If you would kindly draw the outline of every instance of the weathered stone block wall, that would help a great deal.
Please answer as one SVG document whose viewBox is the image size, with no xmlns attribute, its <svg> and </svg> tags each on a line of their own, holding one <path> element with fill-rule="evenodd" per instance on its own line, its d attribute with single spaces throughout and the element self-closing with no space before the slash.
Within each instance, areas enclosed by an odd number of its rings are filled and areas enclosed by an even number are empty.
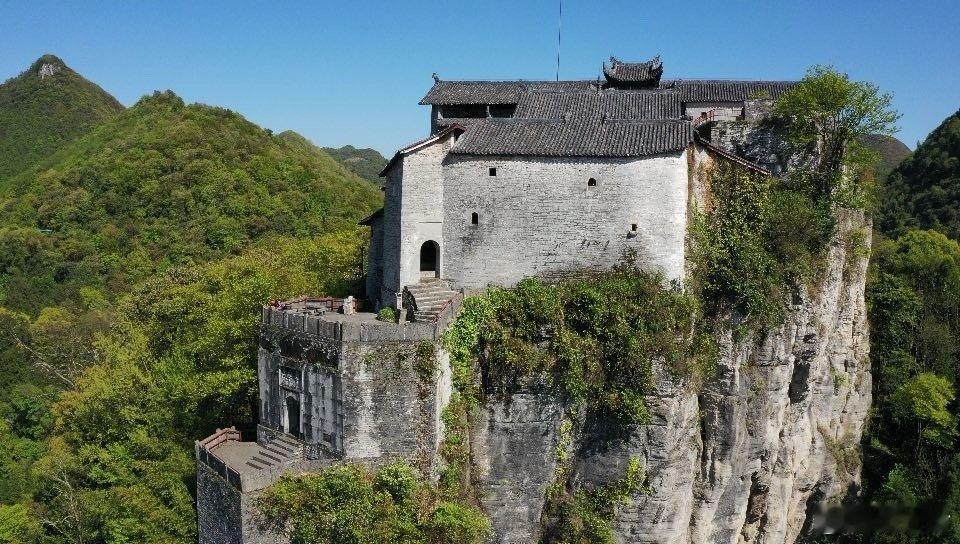
<svg viewBox="0 0 960 544">
<path fill-rule="evenodd" d="M 440 415 L 450 396 L 449 355 L 443 350 L 437 348 L 432 365 L 416 356 L 419 342 L 386 342 L 378 344 L 359 343 L 346 343 L 340 356 L 339 373 L 344 393 L 343 400 L 344 458 L 374 464 L 403 458 L 426 473 L 431 475 L 436 469 L 436 456 L 443 433 Z"/>
<path fill-rule="evenodd" d="M 383 268 L 382 283 L 378 291 L 378 295 L 371 293 L 371 296 L 379 296 L 382 305 L 394 306 L 392 299 L 394 293 L 399 292 L 402 287 L 400 275 L 401 230 L 400 226 L 402 209 L 401 202 L 403 190 L 402 182 L 403 176 L 403 161 L 399 161 L 387 174 L 384 181 L 384 211 L 383 218 L 382 263 Z"/>
<path fill-rule="evenodd" d="M 243 520 L 241 502 L 241 493 L 221 476 L 217 474 L 209 467 L 203 463 L 197 462 L 197 513 L 199 544 L 243 544 L 242 528 Z"/>
<path fill-rule="evenodd" d="M 459 306 L 459 298 L 443 316 L 443 323 L 390 323 L 378 321 L 335 321 L 294 311 L 265 308 L 258 368 L 260 387 L 260 424 L 271 429 L 280 429 L 284 419 L 284 398 L 296 393 L 302 400 L 303 441 L 310 445 L 319 445 L 322 455 L 367 462 L 371 464 L 400 458 L 415 462 L 429 474 L 435 469 L 435 457 L 442 435 L 441 413 L 451 394 L 449 355 L 439 344 L 440 332 Z M 295 383 L 283 383 L 283 369 L 297 377 Z M 432 347 L 432 362 L 418 355 L 418 351 Z"/>
<path fill-rule="evenodd" d="M 260 347 L 258 358 L 258 372 L 260 384 L 260 424 L 273 429 L 283 429 L 289 432 L 285 414 L 285 399 L 289 396 L 296 397 L 301 408 L 301 424 L 299 430 L 305 443 L 318 445 L 335 454 L 342 451 L 343 430 L 342 395 L 339 372 L 330 366 L 314 364 L 300 359 L 284 356 L 280 353 Z M 281 368 L 297 373 L 297 384 L 281 383 Z"/>
<path fill-rule="evenodd" d="M 375 220 L 371 226 L 370 246 L 368 252 L 368 262 L 366 271 L 365 294 L 367 298 L 375 304 L 374 310 L 379 310 L 381 293 L 381 286 L 383 285 L 384 265 L 384 219 L 382 215 Z"/>
<path fill-rule="evenodd" d="M 378 297 L 381 305 L 395 305 L 394 293 L 399 292 L 403 286 L 419 281 L 420 250 L 423 243 L 429 240 L 436 242 L 440 248 L 438 259 L 442 274 L 445 249 L 442 236 L 444 186 L 442 164 L 454 141 L 454 135 L 450 134 L 438 141 L 405 155 L 386 175 L 381 261 L 378 265 L 371 259 L 371 269 L 382 265 L 383 271 L 379 287 L 369 287 L 371 297 Z"/>
<path fill-rule="evenodd" d="M 449 156 L 445 164 L 444 231 L 445 253 L 443 275 L 457 287 L 481 288 L 491 284 L 510 286 L 527 276 L 547 276 L 572 270 L 608 268 L 621 261 L 627 250 L 636 250 L 640 265 L 663 273 L 669 279 L 681 279 L 684 274 L 684 244 L 687 222 L 687 167 L 685 152 L 638 159 L 609 159 Z M 478 213 L 479 225 L 471 225 L 471 213 Z M 488 168 L 497 168 L 497 176 L 488 176 Z M 596 186 L 587 185 L 590 178 L 596 179 Z"/>
</svg>

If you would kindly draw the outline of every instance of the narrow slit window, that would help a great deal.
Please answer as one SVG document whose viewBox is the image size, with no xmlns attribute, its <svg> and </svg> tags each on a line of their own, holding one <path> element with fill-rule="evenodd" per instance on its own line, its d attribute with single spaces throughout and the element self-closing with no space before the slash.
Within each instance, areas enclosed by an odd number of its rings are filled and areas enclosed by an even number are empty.
<svg viewBox="0 0 960 544">
<path fill-rule="evenodd" d="M 488 171 L 490 177 L 491 176 L 497 176 L 497 168 L 495 167 L 490 167 Z"/>
<path fill-rule="evenodd" d="M 588 182 L 588 186 L 591 187 L 595 187 L 597 184 L 597 182 L 595 178 L 589 178 Z"/>
<path fill-rule="evenodd" d="M 473 212 L 471 215 L 471 224 L 474 225 L 478 225 L 479 221 L 479 217 L 477 212 Z"/>
</svg>

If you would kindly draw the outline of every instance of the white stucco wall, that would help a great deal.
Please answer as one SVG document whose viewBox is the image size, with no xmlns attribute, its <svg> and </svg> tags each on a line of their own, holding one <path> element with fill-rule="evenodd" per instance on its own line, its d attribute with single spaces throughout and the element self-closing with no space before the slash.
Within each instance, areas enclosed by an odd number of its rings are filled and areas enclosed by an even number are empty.
<svg viewBox="0 0 960 544">
<path fill-rule="evenodd" d="M 524 277 L 549 275 L 577 269 L 609 268 L 619 262 L 628 249 L 636 250 L 641 266 L 663 273 L 669 280 L 684 278 L 684 243 L 687 219 L 688 168 L 685 151 L 640 159 L 609 159 L 449 156 L 444 165 L 443 222 L 444 258 L 442 275 L 456 287 L 477 288 L 489 285 L 512 285 Z M 471 225 L 471 213 L 479 213 L 479 226 Z M 490 167 L 497 167 L 497 177 L 488 176 Z M 596 187 L 588 187 L 589 177 L 597 179 Z"/>
<path fill-rule="evenodd" d="M 393 293 L 400 291 L 400 232 L 403 165 L 400 160 L 387 174 L 384 187 L 384 200 L 383 233 L 381 250 L 383 270 L 379 295 L 381 305 L 394 305 Z M 369 296 L 377 296 L 376 291 L 372 291 Z M 376 266 L 372 261 L 370 267 Z"/>
<path fill-rule="evenodd" d="M 401 287 L 420 281 L 420 250 L 423 243 L 430 240 L 436 241 L 440 248 L 438 258 L 442 273 L 445 253 L 442 232 L 444 214 L 443 207 L 444 183 L 442 165 L 444 159 L 453 143 L 453 136 L 449 135 L 442 140 L 407 155 L 403 159 L 403 171 L 400 228 L 400 252 L 399 275 Z"/>
<path fill-rule="evenodd" d="M 383 274 L 380 295 L 381 304 L 393 305 L 395 301 L 393 294 L 405 286 L 420 281 L 420 248 L 424 242 L 432 240 L 439 245 L 438 263 L 442 273 L 445 253 L 442 235 L 444 185 L 442 163 L 454 142 L 454 134 L 450 134 L 440 140 L 403 155 L 386 176 L 382 247 Z M 377 266 L 371 262 L 371 267 Z"/>
</svg>

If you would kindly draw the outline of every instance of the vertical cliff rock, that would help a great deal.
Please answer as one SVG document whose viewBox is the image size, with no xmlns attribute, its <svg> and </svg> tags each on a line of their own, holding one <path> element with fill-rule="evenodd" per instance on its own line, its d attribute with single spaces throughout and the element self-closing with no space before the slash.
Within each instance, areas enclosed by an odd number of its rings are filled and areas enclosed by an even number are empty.
<svg viewBox="0 0 960 544">
<path fill-rule="evenodd" d="M 870 225 L 861 213 L 849 212 L 841 217 L 828 252 L 824 270 L 804 291 L 795 294 L 780 326 L 736 337 L 729 330 L 719 338 L 721 354 L 716 375 L 698 390 L 662 371 L 647 402 L 653 414 L 652 423 L 632 429 L 627 436 L 610 439 L 601 423 L 578 425 L 573 441 L 569 484 L 574 490 L 612 483 L 622 478 L 632 457 L 644 462 L 649 479 L 649 494 L 638 493 L 616 511 L 611 525 L 618 541 L 626 543 L 793 543 L 808 527 L 811 512 L 819 505 L 841 501 L 857 491 L 860 471 L 859 443 L 871 401 L 868 329 L 864 295 Z M 497 542 L 536 542 L 543 529 L 544 496 L 555 472 L 562 407 L 524 394 L 486 405 L 477 419 L 473 442 L 481 501 L 498 533 Z"/>
</svg>

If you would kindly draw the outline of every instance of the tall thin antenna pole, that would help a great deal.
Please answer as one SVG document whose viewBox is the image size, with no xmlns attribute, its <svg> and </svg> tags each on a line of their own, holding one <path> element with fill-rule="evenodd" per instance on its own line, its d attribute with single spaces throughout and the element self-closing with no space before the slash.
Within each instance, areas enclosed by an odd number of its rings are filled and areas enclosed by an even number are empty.
<svg viewBox="0 0 960 544">
<path fill-rule="evenodd" d="M 562 0 L 559 0 L 559 11 L 558 26 L 557 59 L 556 76 L 556 80 L 559 81 L 560 60 L 561 46 L 562 15 Z"/>
</svg>

